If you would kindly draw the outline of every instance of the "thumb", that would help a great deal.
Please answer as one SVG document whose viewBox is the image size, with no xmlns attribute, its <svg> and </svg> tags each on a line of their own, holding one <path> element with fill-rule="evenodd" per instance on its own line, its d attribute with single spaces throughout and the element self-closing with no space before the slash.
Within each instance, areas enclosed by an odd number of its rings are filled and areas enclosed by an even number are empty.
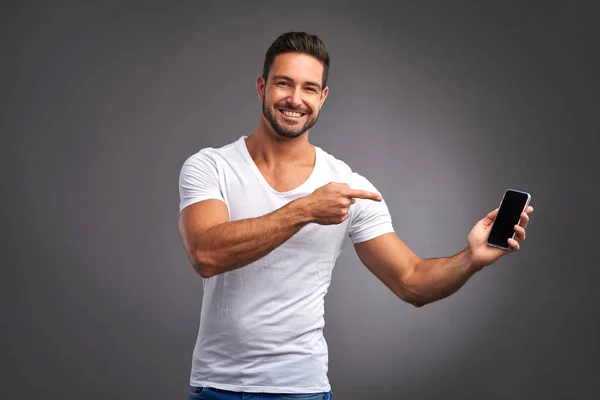
<svg viewBox="0 0 600 400">
<path fill-rule="evenodd" d="M 499 208 L 496 208 L 496 209 L 488 213 L 481 221 L 485 228 L 491 225 L 494 221 L 498 213 Z"/>
</svg>

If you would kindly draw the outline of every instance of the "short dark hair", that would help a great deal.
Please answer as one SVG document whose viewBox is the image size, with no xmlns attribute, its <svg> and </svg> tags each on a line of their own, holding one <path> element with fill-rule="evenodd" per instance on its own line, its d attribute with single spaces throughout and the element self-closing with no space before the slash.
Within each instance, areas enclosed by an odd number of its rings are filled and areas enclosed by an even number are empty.
<svg viewBox="0 0 600 400">
<path fill-rule="evenodd" d="M 321 39 L 317 36 L 302 32 L 288 32 L 280 35 L 269 47 L 265 55 L 262 78 L 266 81 L 274 60 L 276 56 L 283 53 L 296 52 L 306 54 L 316 58 L 323 63 L 324 69 L 322 79 L 322 89 L 327 86 L 328 73 L 330 62 L 330 58 L 325 46 Z"/>
</svg>

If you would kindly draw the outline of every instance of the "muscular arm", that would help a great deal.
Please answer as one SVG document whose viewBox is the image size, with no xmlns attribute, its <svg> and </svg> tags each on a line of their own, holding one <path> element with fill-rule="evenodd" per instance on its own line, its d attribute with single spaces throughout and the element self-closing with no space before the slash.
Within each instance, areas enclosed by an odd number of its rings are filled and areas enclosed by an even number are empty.
<svg viewBox="0 0 600 400">
<path fill-rule="evenodd" d="M 360 259 L 366 267 L 400 298 L 418 307 L 451 295 L 464 285 L 467 280 L 478 270 L 472 263 L 467 249 L 451 257 L 421 259 L 406 246 L 396 234 L 390 233 L 368 241 L 356 244 L 355 248 Z"/>
<path fill-rule="evenodd" d="M 227 205 L 219 200 L 207 200 L 198 202 L 183 209 L 180 216 L 179 229 L 188 257 L 198 273 L 205 278 L 244 266 L 263 257 L 290 238 L 306 224 L 312 222 L 322 225 L 339 224 L 349 218 L 349 207 L 358 198 L 378 201 L 382 200 L 379 194 L 362 190 L 353 190 L 347 184 L 331 182 L 317 189 L 310 195 L 292 201 L 279 209 L 264 216 L 229 222 Z"/>
<path fill-rule="evenodd" d="M 289 203 L 283 207 L 264 216 L 229 222 L 227 206 L 220 200 L 206 200 L 189 206 L 182 210 L 179 221 L 179 230 L 187 255 L 198 274 L 205 278 L 244 266 L 263 257 L 291 237 L 310 221 L 309 216 L 303 210 L 302 202 L 298 200 Z"/>
</svg>

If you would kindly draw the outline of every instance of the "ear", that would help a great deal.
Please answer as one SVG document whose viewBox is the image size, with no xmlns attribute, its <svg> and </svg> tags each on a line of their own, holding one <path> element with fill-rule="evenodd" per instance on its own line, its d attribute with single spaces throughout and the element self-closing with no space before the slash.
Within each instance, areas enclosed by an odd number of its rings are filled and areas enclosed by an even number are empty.
<svg viewBox="0 0 600 400">
<path fill-rule="evenodd" d="M 326 87 L 322 90 L 320 103 L 319 105 L 319 109 L 321 108 L 326 99 L 328 95 L 329 89 L 330 88 Z"/>
<path fill-rule="evenodd" d="M 265 96 L 265 90 L 266 84 L 262 76 L 263 75 L 258 75 L 257 79 L 256 80 L 256 87 L 257 93 L 259 100 L 263 101 Z"/>
</svg>

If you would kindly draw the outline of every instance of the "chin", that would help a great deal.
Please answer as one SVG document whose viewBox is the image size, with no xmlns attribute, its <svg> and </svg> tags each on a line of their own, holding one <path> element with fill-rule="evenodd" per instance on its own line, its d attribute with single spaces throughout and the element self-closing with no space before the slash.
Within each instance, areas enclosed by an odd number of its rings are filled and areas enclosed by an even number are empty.
<svg viewBox="0 0 600 400">
<path fill-rule="evenodd" d="M 291 131 L 285 131 L 277 129 L 273 129 L 277 136 L 292 139 L 302 136 L 303 134 L 307 132 L 308 131 L 297 131 L 299 132 L 294 131 L 290 132 Z"/>
</svg>

